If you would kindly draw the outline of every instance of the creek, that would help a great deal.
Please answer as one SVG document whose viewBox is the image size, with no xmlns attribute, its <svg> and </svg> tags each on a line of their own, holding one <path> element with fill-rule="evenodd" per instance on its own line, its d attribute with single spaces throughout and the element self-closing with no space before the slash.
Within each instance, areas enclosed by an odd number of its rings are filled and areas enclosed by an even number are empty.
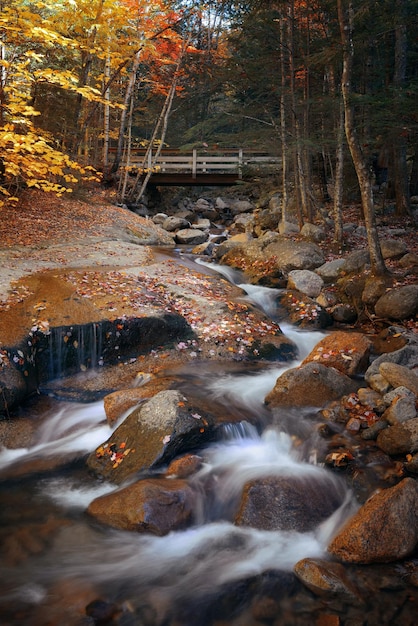
<svg viewBox="0 0 418 626">
<path fill-rule="evenodd" d="M 53 401 L 43 415 L 35 442 L 28 448 L 0 450 L 1 468 L 71 453 L 73 461 L 62 470 L 38 472 L 0 483 L 0 520 L 6 555 L 1 564 L 0 623 L 14 626 L 63 625 L 105 623 L 100 621 L 74 621 L 74 614 L 81 616 L 91 599 L 101 598 L 91 610 L 105 610 L 114 603 L 121 612 L 113 624 L 155 626 L 172 625 L 203 626 L 239 617 L 238 625 L 257 623 L 249 612 L 249 599 L 258 596 L 279 598 L 276 611 L 283 614 L 283 624 L 314 624 L 310 611 L 321 611 L 321 605 L 313 605 L 313 595 L 299 586 L 292 573 L 293 565 L 302 558 L 324 556 L 329 539 L 353 509 L 352 497 L 340 479 L 315 463 L 315 440 L 310 421 L 300 412 L 297 438 L 303 437 L 306 443 L 294 446 L 295 434 L 287 431 L 285 414 L 280 427 L 269 424 L 262 433 L 245 421 L 245 415 L 264 413 L 263 399 L 283 370 L 298 363 L 256 369 L 249 363 L 247 371 L 227 372 L 225 365 L 198 372 L 196 366 L 183 372 L 185 389 L 192 379 L 199 378 L 201 393 L 223 402 L 226 409 L 242 413 L 243 419 L 239 424 L 225 425 L 219 440 L 199 452 L 204 460 L 203 467 L 193 479 L 202 496 L 196 506 L 199 525 L 161 537 L 103 528 L 87 518 L 85 511 L 92 499 L 116 489 L 114 485 L 98 481 L 89 475 L 85 466 L 85 456 L 110 436 L 112 429 L 107 425 L 102 401 L 85 404 Z M 245 481 L 261 476 L 295 476 L 309 484 L 313 479 L 326 487 L 331 479 L 341 494 L 342 506 L 311 532 L 267 531 L 235 526 L 232 522 L 234 508 Z M 244 289 L 252 302 L 271 315 L 274 290 L 241 284 L 239 277 L 226 268 L 217 269 Z M 282 330 L 297 344 L 301 361 L 324 335 L 320 332 L 300 331 L 285 325 Z M 204 486 L 216 483 L 215 493 L 208 503 Z"/>
</svg>

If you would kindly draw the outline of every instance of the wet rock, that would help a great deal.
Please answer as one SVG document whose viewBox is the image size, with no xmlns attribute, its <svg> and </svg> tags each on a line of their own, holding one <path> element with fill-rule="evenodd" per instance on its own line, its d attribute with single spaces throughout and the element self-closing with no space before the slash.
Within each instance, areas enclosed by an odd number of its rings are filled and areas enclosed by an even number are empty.
<svg viewBox="0 0 418 626">
<path fill-rule="evenodd" d="M 407 285 L 392 289 L 386 293 L 376 302 L 375 309 L 375 313 L 379 318 L 388 319 L 396 319 L 400 320 L 407 319 L 414 316 L 418 313 L 418 285 Z"/>
<path fill-rule="evenodd" d="M 109 439 L 95 450 L 88 458 L 87 466 L 97 475 L 119 484 L 138 471 L 168 463 L 179 454 L 199 446 L 213 437 L 214 421 L 208 414 L 194 408 L 180 392 L 172 390 L 160 392 L 133 411 L 115 431 Z"/>
<path fill-rule="evenodd" d="M 253 480 L 245 484 L 239 508 L 235 518 L 235 523 L 239 526 L 248 526 L 264 530 L 292 530 L 302 532 L 312 530 L 321 522 L 331 515 L 342 503 L 342 495 L 336 484 L 330 479 L 321 479 L 314 476 L 308 476 L 303 479 L 292 477 L 271 477 Z"/>
<path fill-rule="evenodd" d="M 311 241 L 318 243 L 322 241 L 326 238 L 326 233 L 322 227 L 308 222 L 305 222 L 301 229 L 300 234 L 305 238 Z"/>
<path fill-rule="evenodd" d="M 177 231 L 175 238 L 176 242 L 180 244 L 193 245 L 197 245 L 205 242 L 208 238 L 208 234 L 198 229 L 188 228 Z"/>
<path fill-rule="evenodd" d="M 189 221 L 183 218 L 176 216 L 170 216 L 163 221 L 162 226 L 166 231 L 172 232 L 177 231 L 183 229 L 189 229 L 190 225 Z"/>
<path fill-rule="evenodd" d="M 418 451 L 418 418 L 408 420 L 403 423 L 397 423 L 382 431 L 377 438 L 377 445 L 389 455 L 395 455 L 411 453 Z"/>
<path fill-rule="evenodd" d="M 346 569 L 341 563 L 332 562 L 322 559 L 305 558 L 298 562 L 294 567 L 294 572 L 300 581 L 316 595 L 328 597 L 337 595 L 349 601 L 362 601 L 361 595 L 358 589 L 349 578 Z"/>
<path fill-rule="evenodd" d="M 369 363 L 370 350 L 372 344 L 364 334 L 353 332 L 335 331 L 323 338 L 315 347 L 302 363 L 302 365 L 311 362 L 321 363 L 329 367 L 333 367 L 342 373 L 351 376 L 364 373 Z"/>
<path fill-rule="evenodd" d="M 107 395 L 104 399 L 104 407 L 108 423 L 112 426 L 117 421 L 130 409 L 131 409 L 141 402 L 149 398 L 156 393 L 155 389 L 150 386 L 146 387 L 140 386 L 141 387 L 120 390 Z M 152 375 L 148 375 L 150 380 Z"/>
<path fill-rule="evenodd" d="M 184 479 L 189 477 L 196 473 L 202 466 L 204 460 L 200 456 L 193 454 L 188 454 L 173 460 L 169 465 L 165 473 L 165 477 L 174 477 Z"/>
<path fill-rule="evenodd" d="M 350 378 L 334 369 L 318 363 L 311 362 L 296 368 L 289 369 L 277 379 L 275 386 L 265 399 L 265 403 L 270 407 L 289 406 L 305 406 L 322 407 L 330 401 L 338 399 L 354 390 L 355 385 Z"/>
<path fill-rule="evenodd" d="M 371 563 L 396 561 L 405 557 L 413 552 L 418 542 L 418 484 L 413 478 L 406 478 L 395 486 L 376 493 L 366 502 L 332 541 L 328 549 L 331 554 L 345 562 L 366 564 Z"/>
<path fill-rule="evenodd" d="M 214 242 L 210 242 L 208 241 L 194 247 L 192 251 L 193 254 L 198 255 L 206 255 L 210 257 L 214 254 L 215 246 Z"/>
<path fill-rule="evenodd" d="M 396 388 L 401 386 L 405 387 L 418 396 L 418 377 L 410 368 L 398 364 L 384 361 L 379 366 L 379 373 L 390 383 L 392 387 Z"/>
<path fill-rule="evenodd" d="M 309 270 L 294 270 L 288 273 L 288 289 L 300 291 L 309 297 L 314 298 L 319 295 L 324 284 L 324 282 L 318 274 Z"/>
<path fill-rule="evenodd" d="M 115 492 L 97 498 L 90 503 L 87 513 L 101 523 L 120 529 L 139 532 L 147 532 L 161 536 L 165 535 L 172 531 L 184 528 L 192 523 L 196 494 L 186 481 L 178 479 L 161 479 L 152 478 L 139 481 Z"/>
</svg>

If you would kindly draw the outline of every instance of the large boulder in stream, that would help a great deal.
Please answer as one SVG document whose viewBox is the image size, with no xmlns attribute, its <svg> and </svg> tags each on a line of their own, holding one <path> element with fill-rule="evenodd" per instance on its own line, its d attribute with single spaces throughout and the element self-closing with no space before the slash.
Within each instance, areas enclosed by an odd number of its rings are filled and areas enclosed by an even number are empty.
<svg viewBox="0 0 418 626">
<path fill-rule="evenodd" d="M 337 483 L 333 481 L 331 477 L 318 478 L 311 475 L 303 477 L 292 476 L 278 477 L 270 477 L 249 481 L 244 487 L 239 509 L 235 517 L 235 523 L 240 526 L 248 526 L 268 531 L 279 530 L 291 530 L 301 532 L 307 532 L 312 530 L 329 516 L 342 504 L 343 494 Z"/>
<path fill-rule="evenodd" d="M 203 445 L 214 437 L 215 423 L 213 416 L 194 407 L 178 390 L 166 390 L 161 392 L 142 404 L 127 417 L 107 441 L 102 444 L 88 457 L 87 465 L 95 474 L 112 482 L 119 484 L 139 471 L 166 465 L 178 455 Z"/>
<path fill-rule="evenodd" d="M 302 364 L 306 364 L 310 362 L 316 362 L 336 369 L 340 372 L 348 376 L 352 376 L 364 373 L 368 366 L 372 343 L 363 333 L 352 332 L 336 331 L 326 336 L 319 342 L 305 359 Z"/>
<path fill-rule="evenodd" d="M 396 561 L 413 553 L 418 544 L 418 482 L 411 478 L 406 478 L 395 486 L 375 493 L 358 511 L 332 541 L 328 549 L 331 554 L 344 562 L 365 564 Z"/>
<path fill-rule="evenodd" d="M 150 478 L 139 481 L 119 490 L 95 499 L 89 505 L 87 512 L 99 522 L 119 529 L 140 532 L 146 532 L 161 536 L 186 527 L 192 523 L 196 498 L 196 494 L 186 481 L 180 479 Z"/>
<path fill-rule="evenodd" d="M 323 407 L 329 402 L 340 398 L 354 391 L 356 387 L 355 383 L 349 377 L 332 367 L 328 367 L 316 362 L 312 362 L 287 370 L 277 379 L 274 389 L 265 397 L 265 404 L 272 408 L 283 406 L 292 407 Z"/>
<path fill-rule="evenodd" d="M 307 270 L 314 269 L 324 263 L 324 257 L 322 252 L 316 244 L 304 241 L 295 241 L 273 232 L 268 232 L 257 239 L 250 240 L 247 244 L 234 246 L 221 258 L 221 262 L 244 271 L 252 283 L 268 284 L 275 285 L 274 281 L 278 279 L 292 270 Z"/>
</svg>

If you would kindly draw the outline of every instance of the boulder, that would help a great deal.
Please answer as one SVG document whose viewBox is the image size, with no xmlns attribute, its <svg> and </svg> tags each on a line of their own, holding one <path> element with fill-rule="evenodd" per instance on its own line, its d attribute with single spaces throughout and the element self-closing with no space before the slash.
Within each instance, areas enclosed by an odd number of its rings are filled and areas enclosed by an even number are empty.
<svg viewBox="0 0 418 626">
<path fill-rule="evenodd" d="M 324 308 L 314 300 L 298 291 L 290 290 L 281 293 L 278 302 L 280 306 L 286 313 L 286 317 L 291 324 L 297 326 L 304 328 L 325 328 L 332 324 L 332 318 Z"/>
<path fill-rule="evenodd" d="M 365 379 L 370 385 L 371 378 L 378 374 L 382 379 L 383 377 L 380 372 L 380 367 L 382 363 L 391 363 L 400 365 L 410 369 L 417 366 L 418 360 L 418 346 L 414 343 L 410 343 L 397 350 L 383 354 L 374 360 L 366 371 L 365 375 Z M 398 386 L 404 383 L 398 378 L 395 386 Z M 383 371 L 389 372 L 387 369 Z"/>
<path fill-rule="evenodd" d="M 345 257 L 344 261 L 343 270 L 346 274 L 356 273 L 363 269 L 369 264 L 369 251 L 361 249 L 363 250 L 356 250 Z"/>
<path fill-rule="evenodd" d="M 375 305 L 375 313 L 379 318 L 388 319 L 396 319 L 403 320 L 415 316 L 418 312 L 418 285 L 406 285 L 394 288 L 387 292 L 378 299 Z"/>
<path fill-rule="evenodd" d="M 326 238 L 326 233 L 322 227 L 308 222 L 306 222 L 301 229 L 300 234 L 305 238 L 311 241 L 318 243 L 322 241 Z"/>
<path fill-rule="evenodd" d="M 416 397 L 412 393 L 412 396 L 404 396 L 396 397 L 383 414 L 382 417 L 388 424 L 393 425 L 402 423 L 417 417 L 417 413 L 415 405 L 416 403 Z"/>
<path fill-rule="evenodd" d="M 346 324 L 350 324 L 356 321 L 358 316 L 357 312 L 354 306 L 349 304 L 341 303 L 333 306 L 330 312 L 333 320 L 337 322 Z"/>
<path fill-rule="evenodd" d="M 252 211 L 255 207 L 254 206 L 250 201 L 246 200 L 234 200 L 230 205 L 230 209 L 233 215 L 235 215 Z"/>
<path fill-rule="evenodd" d="M 298 242 L 281 237 L 265 247 L 264 251 L 265 257 L 270 258 L 274 257 L 276 265 L 281 271 L 286 272 L 296 269 L 315 269 L 324 263 L 324 257 L 322 251 L 315 243 L 307 242 Z"/>
<path fill-rule="evenodd" d="M 326 282 L 331 282 L 336 280 L 340 275 L 345 265 L 345 259 L 334 259 L 336 260 L 329 261 L 320 266 L 315 269 L 315 272 Z"/>
<path fill-rule="evenodd" d="M 4 414 L 7 416 L 9 411 L 17 406 L 25 399 L 27 392 L 27 384 L 22 373 L 9 363 L 4 364 L 0 363 L 0 414 Z"/>
<path fill-rule="evenodd" d="M 322 407 L 332 400 L 336 400 L 354 391 L 355 384 L 350 378 L 331 367 L 327 367 L 319 363 L 311 362 L 296 368 L 290 369 L 283 373 L 277 380 L 274 389 L 265 397 L 265 402 L 269 407 L 292 406 L 303 406 Z"/>
<path fill-rule="evenodd" d="M 413 453 L 418 451 L 418 418 L 413 418 L 401 423 L 397 423 L 379 433 L 377 440 L 377 445 L 385 452 L 390 455 L 396 455 Z"/>
<path fill-rule="evenodd" d="M 179 479 L 149 478 L 134 483 L 124 488 L 97 498 L 90 503 L 87 513 L 101 523 L 123 530 L 152 533 L 159 536 L 165 535 L 172 531 L 182 529 L 192 524 L 194 517 L 194 509 L 196 501 L 196 494 L 186 481 Z"/>
<path fill-rule="evenodd" d="M 323 279 L 317 274 L 309 270 L 294 270 L 288 273 L 288 289 L 294 289 L 301 292 L 310 297 L 313 298 L 317 297 L 320 293 L 324 283 Z"/>
<path fill-rule="evenodd" d="M 313 362 L 319 363 L 336 369 L 347 376 L 352 376 L 364 373 L 369 363 L 370 350 L 372 345 L 368 338 L 362 333 L 352 332 L 337 331 L 331 333 L 322 339 L 305 359 L 302 364 Z"/>
<path fill-rule="evenodd" d="M 175 236 L 175 239 L 178 244 L 195 245 L 203 243 L 208 239 L 208 234 L 198 229 L 190 228 L 178 230 Z"/>
<path fill-rule="evenodd" d="M 285 476 L 287 477 L 269 477 L 252 480 L 245 484 L 239 508 L 235 518 L 235 523 L 239 526 L 248 526 L 259 529 L 271 531 L 278 530 L 291 530 L 301 532 L 306 532 L 312 530 L 334 512 L 342 503 L 342 494 L 331 478 L 323 479 L 307 476 L 303 478 Z"/>
<path fill-rule="evenodd" d="M 400 240 L 382 238 L 380 241 L 380 246 L 383 258 L 386 260 L 399 258 L 407 253 L 407 247 L 404 241 Z"/>
<path fill-rule="evenodd" d="M 376 493 L 363 505 L 331 542 L 328 549 L 331 554 L 344 562 L 365 564 L 396 561 L 412 554 L 418 543 L 418 484 L 413 478 L 406 478 L 395 486 Z"/>
<path fill-rule="evenodd" d="M 166 231 L 172 232 L 177 231 L 181 229 L 187 229 L 190 225 L 189 221 L 181 217 L 175 216 L 170 216 L 163 221 L 162 226 Z"/>
<path fill-rule="evenodd" d="M 342 564 L 321 559 L 305 558 L 298 562 L 294 567 L 294 572 L 298 579 L 309 589 L 315 594 L 321 597 L 338 596 L 350 601 L 357 601 L 362 598 L 358 589 L 348 576 L 347 570 Z"/>
<path fill-rule="evenodd" d="M 281 235 L 285 236 L 297 234 L 299 233 L 299 225 L 293 222 L 281 220 L 278 225 L 278 231 Z"/>
<path fill-rule="evenodd" d="M 142 404 L 127 417 L 106 442 L 99 446 L 87 459 L 87 466 L 97 475 L 118 484 L 139 471 L 167 464 L 179 454 L 198 447 L 213 437 L 214 419 L 206 413 L 196 410 L 180 392 L 173 390 L 166 390 L 159 393 Z"/>
<path fill-rule="evenodd" d="M 384 361 L 379 366 L 379 373 L 390 383 L 392 387 L 396 388 L 401 386 L 405 387 L 411 391 L 418 397 L 418 376 L 410 368 L 398 364 Z"/>
<path fill-rule="evenodd" d="M 361 298 L 363 303 L 369 306 L 374 307 L 378 299 L 383 296 L 386 291 L 387 283 L 386 279 L 381 277 L 371 276 L 366 279 L 364 288 L 362 294 Z"/>
</svg>

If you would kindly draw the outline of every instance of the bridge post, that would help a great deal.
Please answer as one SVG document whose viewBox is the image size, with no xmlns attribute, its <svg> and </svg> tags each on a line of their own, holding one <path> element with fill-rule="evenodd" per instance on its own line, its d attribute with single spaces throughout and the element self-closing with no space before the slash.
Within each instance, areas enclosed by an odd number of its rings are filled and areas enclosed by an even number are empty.
<svg viewBox="0 0 418 626">
<path fill-rule="evenodd" d="M 243 149 L 241 148 L 239 149 L 238 158 L 238 169 L 239 179 L 242 179 L 242 175 L 243 157 Z"/>
<path fill-rule="evenodd" d="M 192 160 L 192 178 L 196 179 L 197 169 L 197 150 L 195 149 L 193 149 Z"/>
</svg>

